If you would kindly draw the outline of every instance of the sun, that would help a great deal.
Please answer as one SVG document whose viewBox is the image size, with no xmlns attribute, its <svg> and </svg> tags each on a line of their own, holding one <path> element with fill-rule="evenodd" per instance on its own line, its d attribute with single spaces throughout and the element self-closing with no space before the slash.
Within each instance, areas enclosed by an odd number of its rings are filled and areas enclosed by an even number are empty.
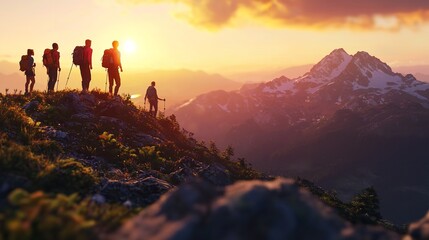
<svg viewBox="0 0 429 240">
<path fill-rule="evenodd" d="M 132 40 L 126 40 L 124 44 L 124 51 L 127 53 L 134 53 L 136 50 L 136 45 L 134 41 Z"/>
</svg>

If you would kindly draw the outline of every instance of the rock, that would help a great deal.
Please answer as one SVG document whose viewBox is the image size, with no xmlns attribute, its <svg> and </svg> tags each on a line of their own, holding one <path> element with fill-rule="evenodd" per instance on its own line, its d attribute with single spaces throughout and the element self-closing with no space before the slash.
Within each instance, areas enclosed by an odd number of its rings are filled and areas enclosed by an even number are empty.
<svg viewBox="0 0 429 240">
<path fill-rule="evenodd" d="M 82 101 L 81 102 L 81 97 L 76 93 L 72 92 L 67 94 L 62 98 L 61 103 L 63 106 L 70 110 L 70 112 L 75 113 L 80 113 L 87 112 L 91 111 L 92 107 L 93 109 L 95 104 L 95 99 L 94 97 L 94 102 Z"/>
<path fill-rule="evenodd" d="M 129 200 L 128 200 L 124 202 L 123 205 L 124 206 L 128 208 L 131 208 L 133 205 L 131 201 Z"/>
<path fill-rule="evenodd" d="M 112 168 L 107 172 L 111 175 L 122 176 L 124 175 L 122 171 L 120 169 L 114 168 Z"/>
<path fill-rule="evenodd" d="M 169 174 L 169 176 L 171 180 L 174 184 L 179 184 L 188 182 L 193 180 L 197 178 L 198 176 L 198 172 L 205 167 L 208 165 L 204 165 L 200 162 L 198 162 L 191 158 L 186 157 L 184 158 L 180 159 L 176 162 L 176 167 L 174 168 L 179 169 Z"/>
<path fill-rule="evenodd" d="M 55 134 L 55 138 L 59 139 L 63 139 L 67 138 L 68 134 L 66 132 L 60 131 L 56 131 Z"/>
<path fill-rule="evenodd" d="M 32 112 L 36 111 L 40 103 L 39 101 L 35 100 L 32 101 L 26 104 L 22 107 L 26 112 Z"/>
<path fill-rule="evenodd" d="M 127 222 L 115 233 L 107 239 L 173 239 L 177 240 L 200 239 L 291 239 L 316 239 L 320 240 L 329 239 L 385 239 L 400 240 L 399 236 L 379 227 L 354 226 L 339 217 L 334 210 L 326 206 L 308 192 L 295 185 L 293 180 L 280 178 L 270 182 L 256 181 L 239 182 L 225 187 L 216 187 L 204 182 L 196 182 L 184 185 L 177 189 L 168 193 L 155 203 L 144 210 L 137 216 Z"/>
<path fill-rule="evenodd" d="M 127 126 L 124 122 L 117 118 L 106 116 L 100 116 L 99 120 L 100 122 L 101 123 L 105 125 L 111 125 L 117 127 L 115 128 L 126 129 L 127 127 Z"/>
<path fill-rule="evenodd" d="M 219 186 L 224 186 L 232 183 L 233 181 L 231 176 L 228 170 L 223 166 L 217 163 L 205 164 L 201 162 L 198 162 L 193 159 L 189 158 L 184 158 L 177 161 L 177 166 L 178 170 L 169 174 L 170 178 L 173 182 L 178 184 L 188 182 L 198 177 L 212 184 Z"/>
<path fill-rule="evenodd" d="M 173 172 L 169 174 L 169 176 L 171 180 L 174 184 L 180 184 L 189 182 L 193 180 L 197 177 L 197 175 L 191 168 L 187 167 L 180 167 L 178 170 Z"/>
<path fill-rule="evenodd" d="M 59 140 L 63 140 L 67 138 L 68 134 L 68 133 L 58 130 L 51 126 L 46 126 L 38 128 L 47 135 L 51 137 Z"/>
<path fill-rule="evenodd" d="M 83 123 L 91 122 L 95 121 L 95 115 L 91 113 L 76 113 L 78 114 L 73 114 L 70 119 L 71 121 Z"/>
<path fill-rule="evenodd" d="M 130 111 L 131 111 L 130 107 L 126 105 L 119 100 L 114 100 L 101 103 L 97 109 L 98 114 L 104 116 L 105 116 L 116 118 L 123 118 L 130 115 Z"/>
<path fill-rule="evenodd" d="M 98 204 L 103 204 L 107 201 L 106 200 L 104 196 L 100 194 L 96 194 L 92 196 L 91 201 L 92 201 Z"/>
<path fill-rule="evenodd" d="M 152 177 L 148 177 L 143 179 L 138 180 L 128 181 L 108 180 L 103 187 L 100 192 L 100 194 L 106 197 L 107 201 L 124 203 L 122 202 L 131 201 L 132 205 L 143 206 L 150 204 L 154 202 L 163 194 L 169 190 L 173 188 L 173 186 L 166 182 L 162 180 Z"/>
<path fill-rule="evenodd" d="M 406 240 L 429 240 L 429 212 L 428 212 L 425 217 L 424 217 L 420 220 L 417 222 L 410 224 L 409 229 L 409 234 L 403 239 Z"/>
<path fill-rule="evenodd" d="M 96 97 L 94 95 L 90 94 L 81 94 L 79 98 L 80 98 L 81 103 L 88 107 L 88 108 L 92 108 L 96 106 L 97 102 Z"/>
<path fill-rule="evenodd" d="M 151 146 L 159 144 L 162 142 L 160 139 L 144 133 L 136 133 L 134 136 L 135 145 L 139 147 L 146 146 Z"/>
<path fill-rule="evenodd" d="M 177 161 L 177 165 L 180 167 L 190 168 L 193 169 L 197 169 L 199 170 L 203 168 L 204 166 L 202 162 L 199 162 L 192 158 L 187 157 L 183 157 L 185 158 L 182 158 Z"/>
<path fill-rule="evenodd" d="M 199 171 L 198 175 L 205 180 L 215 185 L 219 186 L 223 186 L 233 183 L 231 175 L 227 169 L 223 166 L 219 164 L 213 163 L 204 168 L 200 171 Z"/>
</svg>

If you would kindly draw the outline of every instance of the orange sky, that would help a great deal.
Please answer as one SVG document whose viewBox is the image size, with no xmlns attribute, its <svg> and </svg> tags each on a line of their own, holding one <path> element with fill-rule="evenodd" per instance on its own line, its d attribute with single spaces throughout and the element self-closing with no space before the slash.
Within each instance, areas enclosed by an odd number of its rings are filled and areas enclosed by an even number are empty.
<svg viewBox="0 0 429 240">
<path fill-rule="evenodd" d="M 71 64 L 71 53 L 75 45 L 83 45 L 85 39 L 90 38 L 93 42 L 95 71 L 102 71 L 100 59 L 104 49 L 111 47 L 112 40 L 119 40 L 123 59 L 124 71 L 136 70 L 184 68 L 226 74 L 233 72 L 283 68 L 316 62 L 334 49 L 342 47 L 351 54 L 361 50 L 369 52 L 391 65 L 414 65 L 429 64 L 429 1 L 425 0 L 363 0 L 359 1 L 335 0 L 326 1 L 312 0 L 298 0 L 294 1 L 278 0 L 141 0 L 85 0 L 65 1 L 41 0 L 35 1 L 16 0 L 3 2 L 0 11 L 0 21 L 2 34 L 0 50 L 0 61 L 18 62 L 20 56 L 29 48 L 34 48 L 36 61 L 40 62 L 43 49 L 49 47 L 52 42 L 58 42 L 62 56 L 63 69 L 68 70 Z M 129 42 L 135 49 L 127 49 L 124 42 Z"/>
</svg>

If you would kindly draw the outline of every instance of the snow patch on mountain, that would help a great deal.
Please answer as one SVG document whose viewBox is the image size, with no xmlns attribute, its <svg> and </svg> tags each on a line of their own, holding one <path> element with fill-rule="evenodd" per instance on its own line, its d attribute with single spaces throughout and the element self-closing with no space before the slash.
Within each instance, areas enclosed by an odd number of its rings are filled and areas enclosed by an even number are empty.
<svg viewBox="0 0 429 240">
<path fill-rule="evenodd" d="M 370 76 L 368 85 L 365 86 L 357 82 L 356 81 L 352 82 L 353 91 L 365 89 L 372 89 L 376 90 L 380 94 L 385 94 L 392 90 L 396 90 L 404 92 L 418 98 L 422 100 L 428 100 L 427 98 L 419 94 L 418 91 L 425 91 L 429 89 L 429 84 L 419 82 L 415 80 L 410 84 L 405 83 L 403 79 L 400 75 L 391 75 L 379 69 L 378 69 L 369 73 Z"/>
<path fill-rule="evenodd" d="M 287 79 L 288 80 L 280 81 L 282 82 L 277 82 L 274 84 L 266 84 L 264 88 L 263 87 L 262 92 L 267 93 L 273 94 L 276 93 L 285 93 L 289 91 L 293 94 L 297 93 L 296 92 L 295 85 L 295 81 Z"/>
<path fill-rule="evenodd" d="M 178 110 L 189 105 L 196 100 L 194 99 L 196 98 L 193 98 L 189 100 L 183 104 L 177 107 L 176 110 Z"/>
<path fill-rule="evenodd" d="M 374 89 L 378 91 L 380 93 L 384 94 L 393 89 L 395 89 L 399 90 L 399 88 L 402 84 L 402 78 L 399 76 L 393 76 L 388 74 L 383 71 L 377 69 L 372 72 L 367 73 L 364 75 L 369 75 L 369 82 L 367 86 L 363 85 L 356 81 L 352 81 L 353 89 L 354 91 L 362 89 Z"/>
<path fill-rule="evenodd" d="M 324 58 L 310 70 L 308 76 L 313 78 L 302 78 L 301 81 L 310 81 L 316 83 L 323 83 L 328 80 L 338 77 L 344 70 L 352 60 L 353 56 L 350 55 L 342 49 L 336 49 L 330 54 Z"/>
<path fill-rule="evenodd" d="M 228 104 L 217 104 L 218 107 L 224 111 L 230 113 L 231 112 L 228 107 Z"/>
</svg>

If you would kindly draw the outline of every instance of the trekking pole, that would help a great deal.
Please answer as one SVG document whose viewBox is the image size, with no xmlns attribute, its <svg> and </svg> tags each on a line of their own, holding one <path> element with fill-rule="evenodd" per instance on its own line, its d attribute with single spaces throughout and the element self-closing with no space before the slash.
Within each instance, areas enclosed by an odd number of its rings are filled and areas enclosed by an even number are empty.
<svg viewBox="0 0 429 240">
<path fill-rule="evenodd" d="M 60 75 L 61 71 L 58 72 L 57 83 L 57 90 L 58 92 L 59 83 Z"/>
<path fill-rule="evenodd" d="M 108 75 L 108 71 L 106 68 L 106 75 L 105 88 L 105 93 L 107 93 L 107 83 Z"/>
<path fill-rule="evenodd" d="M 73 62 L 72 64 L 69 72 L 65 86 L 65 90 L 67 87 L 70 76 L 73 66 Z"/>
</svg>

